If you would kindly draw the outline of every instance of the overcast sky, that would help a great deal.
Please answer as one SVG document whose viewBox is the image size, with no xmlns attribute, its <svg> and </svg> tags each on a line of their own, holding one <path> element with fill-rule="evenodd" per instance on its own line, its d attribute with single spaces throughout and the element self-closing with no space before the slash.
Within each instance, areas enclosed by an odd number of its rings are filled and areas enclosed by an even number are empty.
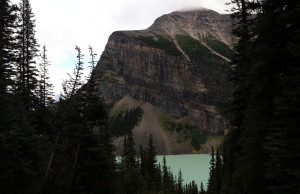
<svg viewBox="0 0 300 194">
<path fill-rule="evenodd" d="M 30 0 L 33 11 L 36 21 L 36 37 L 40 45 L 45 44 L 48 51 L 47 55 L 51 63 L 50 71 L 51 81 L 54 86 L 55 95 L 61 92 L 61 86 L 62 80 L 66 78 L 66 72 L 72 72 L 76 62 L 76 54 L 75 45 L 80 46 L 85 55 L 85 67 L 87 67 L 89 59 L 88 54 L 88 46 L 90 45 L 94 48 L 94 52 L 98 54 L 97 58 L 99 59 L 106 44 L 109 36 L 112 32 L 120 30 L 139 30 L 148 28 L 154 21 L 157 17 L 177 10 L 197 8 L 203 7 L 214 10 L 220 13 L 226 13 L 225 9 L 230 9 L 224 4 L 230 0 Z M 12 0 L 15 4 L 20 0 Z"/>
</svg>

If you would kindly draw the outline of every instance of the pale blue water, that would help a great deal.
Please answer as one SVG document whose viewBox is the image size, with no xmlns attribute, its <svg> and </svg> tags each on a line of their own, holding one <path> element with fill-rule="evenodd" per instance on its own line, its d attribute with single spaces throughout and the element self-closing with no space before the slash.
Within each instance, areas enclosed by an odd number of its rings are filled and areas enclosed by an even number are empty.
<svg viewBox="0 0 300 194">
<path fill-rule="evenodd" d="M 184 184 L 192 182 L 194 180 L 195 182 L 198 186 L 200 189 L 200 184 L 202 180 L 203 184 L 203 185 L 205 189 L 206 189 L 209 176 L 209 170 L 210 164 L 209 164 L 211 157 L 210 155 L 206 154 L 188 154 L 186 155 L 166 155 L 166 160 L 167 166 L 170 166 L 170 168 L 174 175 L 178 176 L 179 169 L 181 169 L 183 178 L 184 180 Z M 163 161 L 163 156 L 157 156 L 157 160 L 161 165 L 162 167 Z"/>
<path fill-rule="evenodd" d="M 184 155 L 166 155 L 166 161 L 168 168 L 170 165 L 170 168 L 174 176 L 178 177 L 179 168 L 180 169 L 181 169 L 184 182 L 184 184 L 192 182 L 194 180 L 195 182 L 198 186 L 200 189 L 200 184 L 202 180 L 203 184 L 205 190 L 206 189 L 209 176 L 209 171 L 210 165 L 209 163 L 211 159 L 211 155 L 207 154 L 188 154 Z M 163 163 L 163 156 L 159 155 L 161 156 L 157 156 L 157 162 L 161 164 L 162 167 Z M 116 158 L 117 162 L 119 162 L 121 158 L 118 155 Z"/>
</svg>

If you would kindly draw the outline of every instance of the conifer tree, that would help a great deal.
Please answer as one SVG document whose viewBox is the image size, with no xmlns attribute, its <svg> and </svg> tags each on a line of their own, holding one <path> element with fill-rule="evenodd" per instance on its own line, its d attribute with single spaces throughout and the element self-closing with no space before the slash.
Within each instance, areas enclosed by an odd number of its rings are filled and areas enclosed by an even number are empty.
<svg viewBox="0 0 300 194">
<path fill-rule="evenodd" d="M 215 187 L 216 193 L 220 194 L 219 193 L 221 192 L 221 186 L 222 182 L 221 184 L 222 178 L 222 170 L 223 166 L 222 164 L 222 160 L 220 156 L 218 149 L 216 153 L 215 169 Z"/>
<path fill-rule="evenodd" d="M 14 114 L 11 90 L 14 85 L 14 81 L 12 80 L 13 72 L 13 65 L 15 61 L 14 53 L 15 51 L 15 45 L 13 41 L 15 35 L 14 31 L 15 27 L 14 25 L 17 17 L 16 12 L 16 6 L 11 4 L 9 0 L 4 0 L 0 2 L 0 11 L 1 9 L 0 18 L 0 111 L 0 131 L 7 130 L 11 129 L 12 127 L 11 123 L 13 123 Z"/>
<path fill-rule="evenodd" d="M 82 78 L 83 72 L 83 55 L 80 47 L 76 46 L 75 47 L 75 48 L 77 52 L 77 62 L 75 65 L 75 67 L 72 75 L 68 73 L 69 79 L 64 81 L 62 85 L 64 94 L 61 94 L 61 97 L 65 99 L 67 99 L 73 97 L 83 84 Z"/>
<path fill-rule="evenodd" d="M 142 184 L 142 178 L 140 173 L 140 169 L 138 167 L 136 157 L 135 145 L 133 137 L 132 130 L 129 130 L 128 134 L 124 139 L 124 148 L 122 158 L 122 167 L 121 172 L 122 170 L 122 176 L 123 188 L 126 193 L 137 193 L 141 190 Z"/>
<path fill-rule="evenodd" d="M 20 96 L 27 110 L 28 109 L 34 109 L 36 104 L 36 95 L 35 93 L 37 85 L 37 78 L 36 78 L 38 74 L 36 66 L 36 58 L 38 55 L 38 46 L 39 46 L 35 37 L 35 24 L 34 15 L 29 0 L 21 0 L 19 7 L 18 24 L 17 39 L 17 43 L 18 57 L 16 70 L 17 72 L 17 86 L 16 91 Z"/>
<path fill-rule="evenodd" d="M 206 193 L 204 189 L 203 182 L 201 180 L 200 189 L 200 194 L 205 194 Z"/>
<path fill-rule="evenodd" d="M 53 86 L 50 82 L 49 71 L 50 61 L 48 61 L 46 45 L 44 45 L 42 49 L 42 51 L 40 55 L 41 61 L 39 64 L 39 74 L 38 85 L 38 89 L 37 94 L 38 92 L 39 105 L 39 109 L 45 111 L 46 107 L 48 107 L 53 101 Z"/>
<path fill-rule="evenodd" d="M 89 46 L 90 62 L 89 60 L 90 66 L 90 71 L 87 83 L 87 87 L 86 85 L 88 91 L 87 102 L 89 105 L 91 102 L 92 96 L 96 91 L 96 70 L 95 72 L 96 63 L 95 58 L 97 54 L 95 53 L 94 52 L 92 47 L 90 46 Z"/>
<path fill-rule="evenodd" d="M 179 194 L 183 194 L 183 181 L 181 169 L 179 169 L 177 183 L 177 193 Z"/>
<path fill-rule="evenodd" d="M 163 158 L 163 168 L 162 166 L 163 170 L 162 168 L 163 176 L 163 191 L 164 193 L 168 193 L 168 191 L 170 188 L 170 178 L 168 172 L 168 168 L 167 168 L 165 156 Z"/>
<path fill-rule="evenodd" d="M 216 161 L 215 157 L 214 150 L 213 146 L 211 146 L 212 151 L 211 152 L 210 169 L 209 178 L 207 186 L 207 193 L 210 194 L 217 194 L 216 189 Z"/>
<path fill-rule="evenodd" d="M 15 35 L 14 31 L 16 27 L 15 23 L 17 18 L 16 12 L 17 8 L 15 5 L 11 5 L 10 1 L 8 0 L 2 0 L 0 3 L 0 11 L 1 9 L 0 18 L 0 72 L 0 94 L 5 94 L 9 90 L 9 86 L 12 87 L 13 83 L 12 79 L 13 69 L 13 63 L 16 60 L 14 56 L 15 54 L 15 45 L 13 41 Z"/>
<path fill-rule="evenodd" d="M 156 151 L 153 142 L 152 136 L 150 133 L 149 137 L 149 141 L 147 151 L 147 167 L 149 178 L 148 183 L 148 187 L 149 185 L 150 190 L 154 189 L 155 181 L 157 171 L 156 166 Z"/>
<path fill-rule="evenodd" d="M 148 174 L 147 169 L 147 162 L 145 150 L 143 148 L 141 144 L 140 146 L 140 172 L 143 177 L 147 177 L 148 176 L 147 172 Z"/>
</svg>

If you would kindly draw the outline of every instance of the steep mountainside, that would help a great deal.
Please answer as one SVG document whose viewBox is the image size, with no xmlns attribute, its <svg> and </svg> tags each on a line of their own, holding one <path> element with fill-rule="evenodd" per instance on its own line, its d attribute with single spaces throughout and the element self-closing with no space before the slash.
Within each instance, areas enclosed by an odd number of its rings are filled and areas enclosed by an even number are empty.
<svg viewBox="0 0 300 194">
<path fill-rule="evenodd" d="M 199 131 L 214 134 L 223 134 L 228 127 L 228 121 L 220 115 L 219 111 L 231 100 L 232 85 L 227 80 L 228 63 L 233 53 L 231 49 L 235 38 L 230 34 L 232 27 L 232 21 L 228 15 L 221 15 L 211 10 L 204 9 L 195 11 L 175 12 L 162 16 L 156 20 L 152 26 L 145 30 L 135 31 L 122 31 L 114 32 L 110 37 L 96 69 L 101 75 L 98 80 L 100 89 L 104 97 L 109 102 L 117 105 L 123 102 L 129 106 L 141 106 L 144 111 L 144 115 L 140 123 L 134 130 L 137 146 L 141 144 L 146 147 L 151 132 L 159 154 L 171 154 L 190 153 L 195 151 L 185 140 L 179 139 L 180 133 L 166 131 L 162 115 L 167 114 L 173 119 L 179 122 L 186 120 L 196 126 Z M 115 140 L 119 153 L 122 148 L 121 137 Z"/>
</svg>

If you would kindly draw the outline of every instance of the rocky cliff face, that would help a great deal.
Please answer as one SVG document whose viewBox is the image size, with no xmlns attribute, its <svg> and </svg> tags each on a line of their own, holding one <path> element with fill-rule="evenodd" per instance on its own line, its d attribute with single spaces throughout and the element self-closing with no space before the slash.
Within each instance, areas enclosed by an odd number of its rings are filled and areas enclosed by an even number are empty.
<svg viewBox="0 0 300 194">
<path fill-rule="evenodd" d="M 224 132 L 228 126 L 228 121 L 220 115 L 217 108 L 229 102 L 232 88 L 227 79 L 228 62 L 230 58 L 232 43 L 236 39 L 230 34 L 232 22 L 228 15 L 221 15 L 213 11 L 207 9 L 184 12 L 175 12 L 158 18 L 149 29 L 141 31 L 123 31 L 115 32 L 110 36 L 105 49 L 97 66 L 96 70 L 103 74 L 98 80 L 100 89 L 105 99 L 111 103 L 116 103 L 128 96 L 142 103 L 149 103 L 153 106 L 164 111 L 178 119 L 185 118 L 202 130 L 215 134 Z M 191 149 L 171 149 L 166 137 L 161 140 L 159 135 L 153 139 L 158 144 L 165 145 L 157 148 L 159 154 L 190 153 Z M 147 144 L 150 132 L 146 130 L 144 136 L 138 132 L 142 130 L 138 127 L 134 130 L 134 134 L 139 134 L 139 142 Z"/>
</svg>

